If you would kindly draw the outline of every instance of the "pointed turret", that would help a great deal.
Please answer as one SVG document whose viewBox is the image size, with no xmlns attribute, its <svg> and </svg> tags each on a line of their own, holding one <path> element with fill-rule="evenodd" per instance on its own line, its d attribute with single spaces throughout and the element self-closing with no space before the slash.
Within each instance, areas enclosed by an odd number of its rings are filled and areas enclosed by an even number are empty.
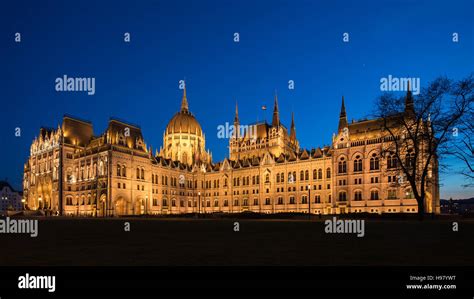
<svg viewBox="0 0 474 299">
<path fill-rule="evenodd" d="M 238 105 L 236 101 L 235 113 L 234 124 L 234 132 L 233 137 L 235 138 L 239 138 L 240 136 L 240 125 L 238 113 Z"/>
<path fill-rule="evenodd" d="M 279 112 L 278 105 L 278 101 L 276 92 L 275 90 L 274 103 L 274 109 L 273 113 L 272 126 L 275 127 L 279 126 L 280 124 Z"/>
<path fill-rule="evenodd" d="M 296 133 L 294 119 L 294 114 L 292 111 L 292 118 L 290 132 L 290 141 L 293 143 L 297 142 L 296 141 Z"/>
<path fill-rule="evenodd" d="M 236 101 L 235 112 L 234 123 L 239 123 L 238 109 L 238 105 Z"/>
<path fill-rule="evenodd" d="M 414 113 L 414 103 L 412 94 L 410 84 L 410 80 L 408 80 L 407 91 L 406 97 L 405 100 L 405 112 L 408 113 Z"/>
<path fill-rule="evenodd" d="M 182 101 L 181 106 L 181 112 L 188 113 L 189 111 L 188 103 L 186 93 L 186 84 L 184 84 L 183 93 Z"/>
<path fill-rule="evenodd" d="M 342 96 L 342 103 L 341 108 L 339 121 L 338 132 L 340 132 L 345 128 L 346 128 L 348 124 L 347 119 L 346 111 L 345 107 L 344 96 Z"/>
</svg>

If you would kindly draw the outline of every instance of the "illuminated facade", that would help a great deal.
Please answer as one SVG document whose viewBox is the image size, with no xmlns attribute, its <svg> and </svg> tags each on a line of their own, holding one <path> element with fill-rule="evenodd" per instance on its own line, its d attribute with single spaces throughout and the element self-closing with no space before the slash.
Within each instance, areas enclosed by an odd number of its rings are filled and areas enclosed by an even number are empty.
<svg viewBox="0 0 474 299">
<path fill-rule="evenodd" d="M 28 209 L 48 211 L 53 214 L 88 216 L 116 216 L 125 215 L 229 212 L 234 213 L 248 211 L 264 213 L 294 212 L 332 214 L 365 212 L 372 213 L 417 213 L 418 206 L 407 183 L 400 180 L 400 171 L 392 162 L 392 157 L 387 149 L 390 140 L 381 128 L 380 119 L 348 123 L 343 98 L 337 134 L 333 136 L 333 145 L 309 150 L 299 148 L 293 116 L 290 133 L 280 121 L 277 97 L 274 106 L 272 124 L 264 122 L 253 125 L 254 135 L 237 132 L 229 139 L 229 157 L 218 163 L 213 163 L 211 154 L 205 147 L 205 136 L 198 122 L 189 109 L 185 89 L 180 108 L 165 129 L 162 148 L 154 154 L 151 147 L 147 147 L 139 127 L 117 119 L 111 119 L 103 135 L 95 136 L 90 122 L 68 116 L 64 117 L 62 126 L 55 129 L 40 129 L 40 135 L 32 143 L 29 158 L 24 167 L 24 198 Z M 437 160 L 431 166 L 425 206 L 426 212 L 439 213 L 439 193 Z M 240 126 L 237 108 L 234 126 Z"/>
</svg>

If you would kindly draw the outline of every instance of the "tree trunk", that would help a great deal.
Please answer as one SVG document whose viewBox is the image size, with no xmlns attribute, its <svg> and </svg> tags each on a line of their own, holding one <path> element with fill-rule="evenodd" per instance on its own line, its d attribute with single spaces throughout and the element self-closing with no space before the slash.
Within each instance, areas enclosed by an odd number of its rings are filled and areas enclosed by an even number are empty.
<svg viewBox="0 0 474 299">
<path fill-rule="evenodd" d="M 424 218 L 424 213 L 425 215 L 424 208 L 424 200 L 422 199 L 417 199 L 418 207 L 418 217 L 421 222 Z"/>
</svg>

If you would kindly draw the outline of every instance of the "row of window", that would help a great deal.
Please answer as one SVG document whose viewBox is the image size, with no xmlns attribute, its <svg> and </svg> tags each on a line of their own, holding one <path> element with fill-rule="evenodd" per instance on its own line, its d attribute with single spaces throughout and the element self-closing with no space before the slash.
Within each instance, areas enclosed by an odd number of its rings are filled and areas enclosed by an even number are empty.
<svg viewBox="0 0 474 299">
<path fill-rule="evenodd" d="M 370 158 L 369 168 L 371 171 L 380 170 L 380 160 L 379 156 L 375 153 L 373 153 Z M 363 163 L 361 155 L 357 155 L 353 161 L 353 172 L 363 172 Z M 398 167 L 398 160 L 395 154 L 391 154 L 387 156 L 387 169 L 393 169 Z M 342 174 L 347 172 L 347 162 L 345 157 L 340 157 L 338 164 L 338 173 Z M 410 167 L 414 166 L 415 162 L 415 154 L 410 151 L 405 157 L 405 163 L 406 167 Z"/>
<path fill-rule="evenodd" d="M 249 206 L 249 199 L 244 199 L 240 200 L 238 199 L 234 199 L 233 206 Z M 211 200 L 201 200 L 201 207 L 211 207 Z M 196 200 L 188 200 L 188 207 L 197 207 L 198 201 Z M 278 197 L 276 201 L 276 205 L 285 205 L 284 197 Z M 305 194 L 301 199 L 300 204 L 308 204 L 308 198 Z M 313 203 L 321 203 L 321 195 L 315 195 Z M 296 204 L 296 200 L 294 196 L 290 196 L 287 204 Z M 266 205 L 271 205 L 272 203 L 271 198 L 265 198 L 263 203 Z M 255 206 L 259 205 L 259 198 L 254 198 L 251 204 Z M 229 207 L 229 200 L 224 198 L 223 203 L 223 207 Z M 168 199 L 164 198 L 162 201 L 162 206 L 168 206 Z M 176 199 L 171 199 L 171 207 L 176 207 Z M 159 202 L 158 199 L 154 198 L 153 203 L 154 206 L 159 206 Z M 215 199 L 213 206 L 215 207 L 219 207 L 219 200 Z M 185 200 L 180 200 L 180 207 L 184 207 Z M 328 198 L 328 203 L 332 202 L 330 194 Z"/>
<path fill-rule="evenodd" d="M 379 170 L 380 168 L 380 162 L 379 157 L 374 152 L 370 158 L 370 167 L 369 165 L 370 170 Z M 363 170 L 363 164 L 361 155 L 357 155 L 353 161 L 353 171 L 356 172 L 362 172 Z M 339 160 L 338 165 L 338 173 L 347 173 L 347 163 L 345 157 L 341 157 Z"/>
<path fill-rule="evenodd" d="M 363 200 L 362 194 L 362 190 L 355 190 L 354 193 L 353 200 L 355 201 L 359 201 Z M 379 200 L 379 191 L 374 189 L 370 191 L 370 200 Z M 392 190 L 388 190 L 388 194 L 387 199 L 398 199 L 397 194 L 397 190 L 396 190 L 390 189 Z M 347 192 L 343 191 L 340 191 L 338 195 L 338 200 L 341 201 L 347 201 Z M 411 189 L 410 188 L 405 191 L 405 199 L 413 199 L 414 195 Z"/>
<path fill-rule="evenodd" d="M 313 172 L 312 179 L 315 180 L 322 180 L 323 178 L 323 171 L 320 167 L 320 169 L 314 169 Z M 309 179 L 309 170 L 305 170 L 305 171 L 301 170 L 300 173 L 300 181 L 308 181 Z M 285 181 L 285 174 L 282 172 L 276 174 L 276 183 L 284 183 Z M 291 183 L 295 182 L 297 178 L 295 170 L 294 172 L 288 172 L 288 182 Z M 331 169 L 327 167 L 326 172 L 326 178 L 331 178 Z"/>
<path fill-rule="evenodd" d="M 78 204 L 83 205 L 96 204 L 96 199 L 89 196 L 87 197 L 81 197 Z M 370 190 L 370 200 L 379 200 L 379 190 Z M 363 200 L 361 189 L 354 191 L 354 201 L 359 201 Z M 341 191 L 338 195 L 338 201 L 347 201 L 347 192 Z M 388 195 L 387 199 L 397 199 L 396 190 L 388 190 Z M 411 189 L 407 189 L 405 193 L 405 199 L 411 199 L 414 197 L 413 193 Z M 280 196 L 277 198 L 276 205 L 285 205 L 284 198 Z M 303 204 L 308 204 L 308 199 L 307 195 L 302 195 L 300 203 Z M 314 203 L 321 203 L 321 196 L 318 194 L 314 196 Z M 296 200 L 294 196 L 290 196 L 289 199 L 288 204 L 296 204 Z M 72 198 L 67 196 L 66 201 L 66 205 L 73 205 Z M 265 198 L 264 205 L 271 205 L 271 198 Z M 242 199 L 242 206 L 248 206 L 248 199 Z M 168 206 L 168 201 L 166 198 L 162 200 L 162 206 Z M 239 206 L 240 203 L 239 199 L 234 199 L 234 206 Z M 206 203 L 206 206 L 210 206 L 210 200 L 202 200 L 202 204 Z M 154 198 L 153 201 L 153 205 L 158 207 L 158 199 Z M 253 198 L 253 205 L 258 205 L 258 198 Z M 176 206 L 176 199 L 171 199 L 171 206 Z M 228 200 L 224 198 L 223 205 L 224 207 L 228 206 Z M 184 208 L 184 200 L 180 200 L 180 206 Z M 218 201 L 217 198 L 214 202 L 214 206 L 218 207 Z M 188 207 L 191 207 L 192 201 L 188 199 Z M 328 197 L 328 203 L 331 203 L 331 194 Z M 197 200 L 194 200 L 194 206 L 197 206 Z M 123 186 L 125 189 L 125 184 Z"/>
</svg>

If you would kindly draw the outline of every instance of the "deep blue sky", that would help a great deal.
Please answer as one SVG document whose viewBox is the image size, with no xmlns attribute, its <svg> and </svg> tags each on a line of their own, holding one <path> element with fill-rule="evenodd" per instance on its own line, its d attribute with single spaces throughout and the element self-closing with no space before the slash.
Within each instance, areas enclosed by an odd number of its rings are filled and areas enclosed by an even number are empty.
<svg viewBox="0 0 474 299">
<path fill-rule="evenodd" d="M 274 89 L 278 91 L 282 122 L 288 127 L 294 110 L 298 138 L 302 146 L 308 148 L 329 144 L 337 126 L 341 95 L 345 96 L 349 120 L 361 118 L 371 114 L 373 101 L 380 93 L 380 78 L 390 75 L 401 77 L 420 77 L 422 86 L 440 74 L 459 80 L 474 71 L 473 1 L 245 1 L 3 1 L 0 5 L 0 46 L 2 114 L 0 120 L 1 158 L 0 179 L 7 177 L 16 186 L 20 186 L 23 165 L 29 153 L 29 146 L 41 126 L 57 126 L 66 112 L 93 122 L 96 135 L 102 133 L 110 116 L 116 116 L 141 125 L 147 144 L 157 148 L 162 145 L 162 135 L 168 121 L 179 108 L 181 96 L 177 81 L 186 78 L 190 109 L 199 120 L 206 134 L 207 146 L 213 153 L 214 160 L 222 160 L 228 153 L 228 140 L 217 139 L 217 126 L 233 120 L 235 101 L 238 100 L 241 122 L 248 123 L 264 117 L 260 107 L 267 104 L 266 118 L 270 121 Z M 54 80 L 62 75 L 96 77 L 96 94 L 55 92 Z M 462 189 L 463 179 L 453 170 L 442 175 L 442 198 L 474 196 L 474 189 Z M 131 44 L 123 43 L 123 32 L 131 32 Z M 22 33 L 22 43 L 14 43 L 14 32 Z M 460 43 L 451 42 L 452 32 L 459 32 Z M 295 91 L 287 90 L 287 80 L 295 80 Z M 14 137 L 14 127 L 22 127 L 22 138 Z M 350 33 L 350 43 L 342 43 L 343 32 Z M 240 43 L 233 43 L 233 32 L 240 32 Z"/>
</svg>

